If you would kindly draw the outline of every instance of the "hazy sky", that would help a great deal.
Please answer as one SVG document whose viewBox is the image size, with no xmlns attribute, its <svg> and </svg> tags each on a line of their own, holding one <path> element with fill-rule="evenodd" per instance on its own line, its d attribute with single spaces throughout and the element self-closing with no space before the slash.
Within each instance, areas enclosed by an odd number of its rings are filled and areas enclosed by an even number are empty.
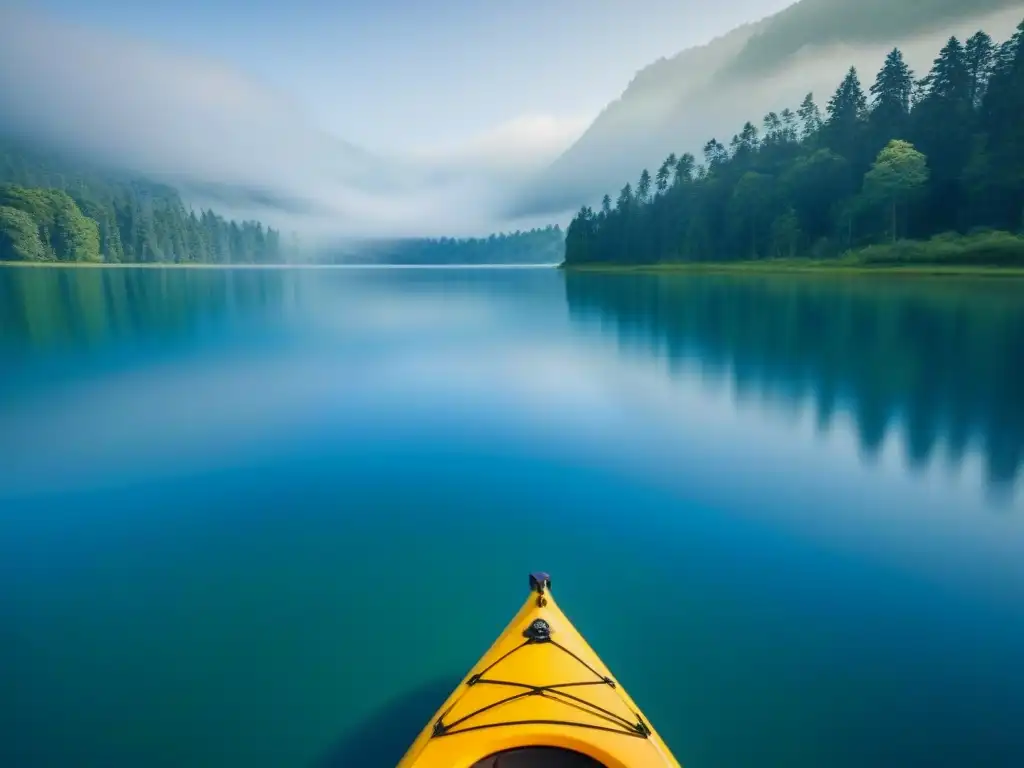
<svg viewBox="0 0 1024 768">
<path fill-rule="evenodd" d="M 372 0 L 361 2 L 317 0 L 178 0 L 172 3 L 119 0 L 34 0 L 31 7 L 50 10 L 61 18 L 98 26 L 133 38 L 158 42 L 182 51 L 217 58 L 298 99 L 320 125 L 346 139 L 380 152 L 400 147 L 436 148 L 487 135 L 506 123 L 555 133 L 579 128 L 621 92 L 636 71 L 660 56 L 667 56 L 791 4 L 792 0 L 615 0 Z M 523 119 L 547 116 L 549 121 Z"/>
<path fill-rule="evenodd" d="M 285 201 L 290 227 L 356 234 L 478 234 L 512 224 L 495 220 L 501 195 L 567 147 L 641 67 L 785 7 L 792 0 L 492 0 L 375 0 L 368 2 L 313 0 L 178 0 L 172 3 L 113 0 L 0 0 L 0 122 L 115 159 L 145 172 L 269 192 Z M 273 213 L 251 212 L 273 223 Z"/>
</svg>

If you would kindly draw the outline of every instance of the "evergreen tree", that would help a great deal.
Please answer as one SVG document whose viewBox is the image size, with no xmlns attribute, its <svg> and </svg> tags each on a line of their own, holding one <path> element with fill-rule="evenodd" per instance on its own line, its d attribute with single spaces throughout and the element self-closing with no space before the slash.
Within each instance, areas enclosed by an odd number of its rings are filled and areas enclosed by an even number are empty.
<svg viewBox="0 0 1024 768">
<path fill-rule="evenodd" d="M 659 168 L 656 175 L 656 187 L 658 194 L 662 194 L 667 190 L 670 174 L 670 163 L 669 159 L 666 159 Z"/>
<path fill-rule="evenodd" d="M 636 193 L 636 199 L 638 203 L 643 204 L 648 202 L 651 186 L 651 177 L 647 169 L 644 169 L 641 174 L 638 183 Z"/>
<path fill-rule="evenodd" d="M 971 154 L 976 121 L 972 101 L 971 81 L 964 48 L 956 37 L 951 37 L 940 52 L 925 80 L 924 93 L 914 112 L 912 139 L 914 143 L 928 158 L 932 176 L 930 206 L 938 217 L 949 222 L 950 229 L 961 227 L 967 191 L 962 179 Z"/>
<path fill-rule="evenodd" d="M 633 194 L 631 185 L 627 183 L 621 190 L 616 203 L 616 211 L 622 213 L 627 213 L 631 207 L 633 200 Z"/>
<path fill-rule="evenodd" d="M 729 158 L 729 154 L 725 147 L 716 138 L 711 138 L 704 147 L 703 151 L 708 171 L 712 172 L 726 162 Z"/>
<path fill-rule="evenodd" d="M 769 112 L 763 119 L 764 139 L 766 143 L 774 143 L 783 140 L 783 130 L 782 121 L 778 114 L 774 112 Z"/>
<path fill-rule="evenodd" d="M 883 146 L 886 138 L 907 134 L 911 104 L 915 81 L 913 73 L 906 63 L 900 50 L 895 48 L 887 57 L 885 62 L 870 90 L 873 101 L 869 120 L 873 142 Z"/>
<path fill-rule="evenodd" d="M 828 103 L 826 111 L 828 116 L 823 127 L 824 139 L 827 145 L 852 162 L 858 162 L 858 148 L 862 137 L 861 132 L 867 112 L 867 100 L 862 88 L 856 68 L 851 67 L 844 79 Z"/>
<path fill-rule="evenodd" d="M 993 208 L 991 219 L 992 224 L 1024 232 L 1024 120 L 1020 119 L 1024 112 L 1024 20 L 1013 37 L 998 48 L 988 89 L 983 102 L 982 122 L 987 137 L 990 173 L 986 183 L 991 191 L 989 199 Z"/>
<path fill-rule="evenodd" d="M 969 100 L 974 109 L 979 109 L 982 105 L 989 81 L 995 65 L 996 48 L 991 37 L 983 31 L 979 31 L 967 41 L 965 49 L 965 59 L 968 75 Z"/>
<path fill-rule="evenodd" d="M 940 53 L 926 79 L 925 100 L 940 101 L 960 105 L 972 105 L 972 87 L 965 49 L 956 37 L 951 37 Z"/>
<path fill-rule="evenodd" d="M 690 153 L 684 153 L 675 164 L 673 170 L 673 184 L 678 185 L 684 182 L 691 180 L 694 172 L 696 160 L 694 156 Z"/>
<path fill-rule="evenodd" d="M 797 114 L 787 107 L 781 112 L 782 127 L 782 136 L 784 141 L 788 143 L 792 143 L 797 141 L 799 137 L 799 132 L 797 126 Z"/>
<path fill-rule="evenodd" d="M 822 126 L 822 118 L 820 110 L 814 100 L 813 93 L 808 93 L 805 97 L 797 112 L 801 125 L 801 132 L 800 137 L 805 141 L 809 140 L 819 132 Z"/>
</svg>

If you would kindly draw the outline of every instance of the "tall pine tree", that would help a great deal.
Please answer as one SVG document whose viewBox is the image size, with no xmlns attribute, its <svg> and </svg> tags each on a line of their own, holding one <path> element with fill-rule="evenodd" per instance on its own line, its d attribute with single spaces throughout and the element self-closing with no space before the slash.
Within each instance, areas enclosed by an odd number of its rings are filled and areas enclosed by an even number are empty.
<svg viewBox="0 0 1024 768">
<path fill-rule="evenodd" d="M 862 174 L 868 165 L 868 156 L 862 140 L 867 112 L 867 99 L 862 88 L 856 68 L 851 67 L 827 105 L 827 117 L 821 132 L 824 143 L 849 161 L 857 175 Z"/>
<path fill-rule="evenodd" d="M 893 138 L 901 138 L 907 136 L 912 96 L 915 82 L 913 73 L 905 61 L 902 52 L 897 48 L 888 54 L 884 64 L 870 90 L 872 104 L 869 122 L 872 150 L 883 147 Z"/>
</svg>

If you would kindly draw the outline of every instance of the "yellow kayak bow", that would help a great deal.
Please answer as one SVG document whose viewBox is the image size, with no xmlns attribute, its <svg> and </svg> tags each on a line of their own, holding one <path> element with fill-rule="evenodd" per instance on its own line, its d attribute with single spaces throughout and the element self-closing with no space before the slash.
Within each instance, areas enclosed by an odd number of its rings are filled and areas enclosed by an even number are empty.
<svg viewBox="0 0 1024 768">
<path fill-rule="evenodd" d="M 677 761 L 623 688 L 558 607 L 550 593 L 550 577 L 542 572 L 530 575 L 530 596 L 512 621 L 421 732 L 399 764 L 399 768 L 515 768 L 519 766 L 566 766 L 620 768 L 680 767 Z"/>
</svg>

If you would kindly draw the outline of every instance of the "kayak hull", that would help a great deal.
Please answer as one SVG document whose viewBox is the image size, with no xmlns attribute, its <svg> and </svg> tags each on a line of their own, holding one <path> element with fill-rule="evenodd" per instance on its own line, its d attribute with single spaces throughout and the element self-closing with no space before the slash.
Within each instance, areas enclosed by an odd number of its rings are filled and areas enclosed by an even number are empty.
<svg viewBox="0 0 1024 768">
<path fill-rule="evenodd" d="M 531 594 L 514 618 L 423 729 L 401 761 L 398 768 L 469 768 L 489 765 L 486 759 L 504 751 L 533 747 L 557 748 L 585 756 L 609 768 L 680 767 L 654 728 L 554 601 L 546 574 L 531 576 Z"/>
</svg>

